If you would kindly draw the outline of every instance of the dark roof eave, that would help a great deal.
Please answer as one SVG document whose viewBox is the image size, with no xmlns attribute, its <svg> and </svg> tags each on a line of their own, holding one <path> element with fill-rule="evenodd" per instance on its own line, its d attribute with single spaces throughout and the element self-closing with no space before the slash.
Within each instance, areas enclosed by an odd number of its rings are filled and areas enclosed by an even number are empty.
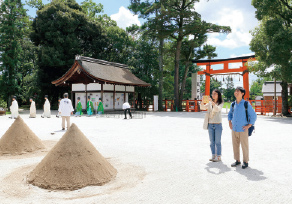
<svg viewBox="0 0 292 204">
<path fill-rule="evenodd" d="M 236 60 L 240 60 L 252 58 L 255 58 L 255 55 L 251 55 L 249 56 L 245 56 L 233 58 L 221 59 L 204 60 L 192 60 L 193 63 L 199 63 L 214 62 L 218 62 L 222 61 L 223 63 L 223 61 Z"/>
</svg>

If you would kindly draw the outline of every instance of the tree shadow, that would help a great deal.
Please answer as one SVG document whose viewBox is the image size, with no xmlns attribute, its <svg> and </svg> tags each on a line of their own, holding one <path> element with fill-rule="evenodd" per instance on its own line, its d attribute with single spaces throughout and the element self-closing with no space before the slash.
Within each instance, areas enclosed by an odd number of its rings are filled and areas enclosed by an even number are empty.
<svg viewBox="0 0 292 204">
<path fill-rule="evenodd" d="M 245 169 L 241 169 L 243 168 L 241 166 L 237 166 L 236 168 L 236 172 L 240 174 L 245 176 L 248 180 L 255 181 L 259 181 L 267 179 L 267 177 L 265 177 L 263 172 L 259 170 L 255 169 L 249 167 Z"/>
<path fill-rule="evenodd" d="M 209 173 L 217 175 L 225 173 L 232 170 L 230 169 L 232 168 L 230 168 L 225 164 L 222 162 L 209 162 L 205 168 Z"/>
<path fill-rule="evenodd" d="M 205 117 L 206 112 L 147 112 L 147 115 L 152 115 L 156 117 L 167 117 L 184 118 L 199 118 L 204 119 Z M 228 117 L 227 114 L 223 113 L 222 114 L 222 118 L 226 118 Z"/>
<path fill-rule="evenodd" d="M 271 117 L 271 116 L 265 120 L 271 122 L 276 122 L 284 124 L 292 124 L 292 117 Z"/>
</svg>

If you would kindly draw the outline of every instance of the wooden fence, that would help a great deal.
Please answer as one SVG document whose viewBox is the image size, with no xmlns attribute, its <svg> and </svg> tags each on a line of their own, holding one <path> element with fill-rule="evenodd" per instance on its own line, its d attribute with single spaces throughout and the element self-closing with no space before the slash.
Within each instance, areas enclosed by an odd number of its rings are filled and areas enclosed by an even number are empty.
<svg viewBox="0 0 292 204">
<path fill-rule="evenodd" d="M 265 115 L 269 113 L 273 113 L 274 107 L 274 100 L 249 100 L 250 103 L 255 110 L 258 114 Z M 182 103 L 182 110 L 186 112 L 199 112 L 201 111 L 199 105 L 200 107 L 201 100 L 183 100 Z M 163 100 L 163 110 L 167 112 L 168 111 L 175 111 L 174 108 L 174 101 L 172 100 Z M 148 100 L 146 101 L 142 101 L 142 106 L 141 108 L 148 111 L 154 111 L 154 107 L 153 102 L 152 100 Z M 277 113 L 281 113 L 282 111 L 282 100 L 276 100 L 276 107 Z M 136 106 L 139 109 L 140 104 L 136 101 L 135 100 Z M 288 111 L 292 112 L 292 107 L 290 107 Z M 134 104 L 132 102 L 132 108 L 134 108 Z"/>
</svg>

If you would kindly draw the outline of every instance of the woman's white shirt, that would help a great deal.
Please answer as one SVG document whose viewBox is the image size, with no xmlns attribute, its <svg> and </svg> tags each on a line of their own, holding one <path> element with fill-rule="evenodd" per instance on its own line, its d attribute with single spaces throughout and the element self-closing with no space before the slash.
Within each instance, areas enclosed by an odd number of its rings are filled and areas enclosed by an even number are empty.
<svg viewBox="0 0 292 204">
<path fill-rule="evenodd" d="M 200 108 L 203 110 L 207 110 L 208 118 L 208 123 L 222 123 L 222 118 L 221 111 L 223 107 L 224 103 L 223 102 L 219 105 L 217 104 L 213 106 L 211 101 L 208 103 L 204 105 L 203 103 L 200 104 Z"/>
</svg>

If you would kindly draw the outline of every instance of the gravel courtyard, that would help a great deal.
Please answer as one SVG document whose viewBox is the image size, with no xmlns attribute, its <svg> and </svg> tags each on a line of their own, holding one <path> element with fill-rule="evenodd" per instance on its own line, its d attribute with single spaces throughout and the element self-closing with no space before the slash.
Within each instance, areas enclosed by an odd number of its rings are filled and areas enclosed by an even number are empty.
<svg viewBox="0 0 292 204">
<path fill-rule="evenodd" d="M 204 113 L 178 112 L 147 113 L 146 118 L 142 119 L 123 120 L 122 118 L 71 117 L 71 122 L 75 123 L 94 145 L 99 152 L 118 170 L 117 178 L 102 186 L 91 186 L 73 191 L 49 191 L 26 183 L 26 177 L 63 135 L 65 131 L 61 131 L 61 119 L 54 116 L 54 111 L 51 118 L 42 119 L 39 111 L 36 119 L 30 119 L 27 112 L 20 115 L 34 133 L 42 140 L 47 147 L 47 151 L 16 156 L 0 156 L 0 204 L 29 204 L 52 203 L 61 204 L 65 203 L 84 204 L 167 204 L 227 203 L 292 203 L 292 165 L 291 160 L 292 147 L 292 118 L 273 118 L 269 116 L 259 116 L 256 125 L 256 132 L 249 138 L 250 150 L 250 167 L 244 170 L 240 167 L 233 168 L 229 165 L 234 162 L 231 139 L 231 131 L 228 126 L 227 114 L 223 114 L 222 154 L 222 162 L 217 163 L 209 162 L 210 155 L 209 140 L 207 131 L 202 129 Z M 6 116 L 0 116 L 0 138 L 14 121 Z"/>
</svg>

